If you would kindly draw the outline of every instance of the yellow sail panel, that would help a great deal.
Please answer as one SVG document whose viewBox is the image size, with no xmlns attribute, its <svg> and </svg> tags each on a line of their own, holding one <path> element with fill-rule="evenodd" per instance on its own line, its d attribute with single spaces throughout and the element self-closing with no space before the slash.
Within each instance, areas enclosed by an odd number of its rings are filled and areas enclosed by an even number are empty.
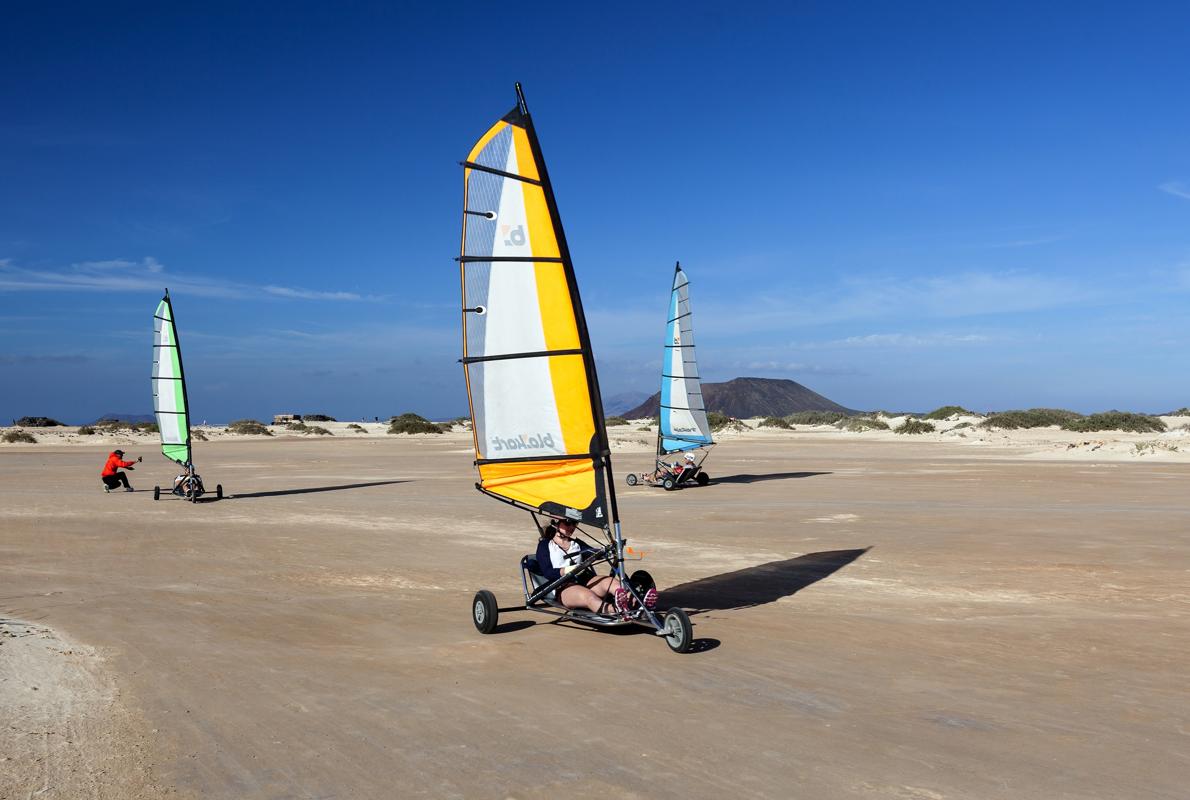
<svg viewBox="0 0 1190 800">
<path fill-rule="evenodd" d="M 595 407 L 589 375 L 591 354 L 575 303 L 577 295 L 572 270 L 562 255 L 560 231 L 527 118 L 518 108 L 488 129 L 472 149 L 465 164 L 465 199 L 461 266 L 464 315 L 464 361 L 482 489 L 536 511 L 577 515 L 592 522 L 605 522 Z"/>
<path fill-rule="evenodd" d="M 492 493 L 524 504 L 536 509 L 551 505 L 581 510 L 591 507 L 597 498 L 593 462 L 589 459 L 530 462 L 506 462 L 483 464 L 479 467 L 482 488 Z"/>
</svg>

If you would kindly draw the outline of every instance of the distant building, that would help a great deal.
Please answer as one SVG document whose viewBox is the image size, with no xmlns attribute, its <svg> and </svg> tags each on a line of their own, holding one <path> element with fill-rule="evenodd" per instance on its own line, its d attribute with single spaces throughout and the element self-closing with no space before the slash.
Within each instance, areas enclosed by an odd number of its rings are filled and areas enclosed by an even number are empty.
<svg viewBox="0 0 1190 800">
<path fill-rule="evenodd" d="M 295 414 L 275 414 L 273 418 L 273 425 L 280 425 L 295 422 L 301 422 L 302 418 L 301 415 Z"/>
</svg>

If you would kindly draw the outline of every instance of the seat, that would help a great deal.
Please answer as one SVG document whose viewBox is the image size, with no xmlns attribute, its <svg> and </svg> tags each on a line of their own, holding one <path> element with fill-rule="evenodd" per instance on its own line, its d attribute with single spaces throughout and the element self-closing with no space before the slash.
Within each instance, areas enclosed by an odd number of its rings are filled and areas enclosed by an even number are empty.
<svg viewBox="0 0 1190 800">
<path fill-rule="evenodd" d="M 535 554 L 527 554 L 522 559 L 521 566 L 534 590 L 539 589 L 548 583 L 547 579 L 541 572 Z M 556 600 L 556 591 L 551 591 L 545 598 L 549 600 Z"/>
</svg>

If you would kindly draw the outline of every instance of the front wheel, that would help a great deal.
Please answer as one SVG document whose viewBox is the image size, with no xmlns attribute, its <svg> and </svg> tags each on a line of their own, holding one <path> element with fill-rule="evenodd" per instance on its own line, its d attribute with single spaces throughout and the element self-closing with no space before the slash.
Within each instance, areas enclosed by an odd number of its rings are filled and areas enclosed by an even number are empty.
<svg viewBox="0 0 1190 800">
<path fill-rule="evenodd" d="M 154 492 L 153 499 L 156 501 L 160 499 L 160 486 L 155 486 L 153 492 Z"/>
<path fill-rule="evenodd" d="M 663 482 L 664 489 L 669 490 L 673 490 L 676 484 L 673 478 L 666 478 Z"/>
<path fill-rule="evenodd" d="M 700 472 L 695 478 L 697 485 L 702 486 L 706 486 L 709 482 L 709 476 L 704 472 Z"/>
<path fill-rule="evenodd" d="M 217 500 L 223 500 L 223 488 L 221 484 L 217 484 L 216 490 L 216 494 Z"/>
<path fill-rule="evenodd" d="M 693 636 L 692 625 L 686 612 L 679 608 L 673 608 L 668 611 L 664 619 L 664 636 L 670 649 L 676 653 L 684 653 L 688 652 L 693 642 Z"/>
<path fill-rule="evenodd" d="M 638 481 L 638 476 L 634 473 L 630 473 L 626 475 L 626 482 L 628 486 L 633 486 L 637 485 Z"/>
<path fill-rule="evenodd" d="M 483 634 L 489 634 L 493 632 L 497 624 L 498 616 L 498 606 L 494 594 L 488 590 L 481 590 L 476 593 L 473 602 L 473 621 L 477 630 Z"/>
</svg>

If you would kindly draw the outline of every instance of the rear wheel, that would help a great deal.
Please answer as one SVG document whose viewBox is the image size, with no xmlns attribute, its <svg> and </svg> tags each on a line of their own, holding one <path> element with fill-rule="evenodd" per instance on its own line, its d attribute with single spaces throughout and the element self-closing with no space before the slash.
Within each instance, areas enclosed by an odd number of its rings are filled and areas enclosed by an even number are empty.
<svg viewBox="0 0 1190 800">
<path fill-rule="evenodd" d="M 709 476 L 704 472 L 700 472 L 695 479 L 697 485 L 702 486 L 706 486 L 709 482 Z"/>
<path fill-rule="evenodd" d="M 217 484 L 216 490 L 216 494 L 217 500 L 223 500 L 223 489 L 221 484 Z"/>
<path fill-rule="evenodd" d="M 497 624 L 498 616 L 498 607 L 494 594 L 488 590 L 481 590 L 476 593 L 473 602 L 473 621 L 477 630 L 481 633 L 489 634 L 493 632 Z"/>
<path fill-rule="evenodd" d="M 638 476 L 634 473 L 630 473 L 626 475 L 626 482 L 628 486 L 633 486 L 637 485 L 638 481 Z"/>
<path fill-rule="evenodd" d="M 160 499 L 160 487 L 155 485 L 154 490 L 154 495 L 153 499 L 156 501 Z"/>
<path fill-rule="evenodd" d="M 667 490 L 671 490 L 675 488 L 675 482 L 673 478 L 666 478 L 663 482 L 663 487 Z"/>
<path fill-rule="evenodd" d="M 638 570 L 629 577 L 629 581 L 641 596 L 650 589 L 656 589 L 656 583 L 652 576 L 646 570 Z"/>
<path fill-rule="evenodd" d="M 664 619 L 664 635 L 667 643 L 671 650 L 677 653 L 684 653 L 688 652 L 693 642 L 692 626 L 688 616 L 685 611 L 679 608 L 673 608 L 668 611 Z"/>
</svg>

